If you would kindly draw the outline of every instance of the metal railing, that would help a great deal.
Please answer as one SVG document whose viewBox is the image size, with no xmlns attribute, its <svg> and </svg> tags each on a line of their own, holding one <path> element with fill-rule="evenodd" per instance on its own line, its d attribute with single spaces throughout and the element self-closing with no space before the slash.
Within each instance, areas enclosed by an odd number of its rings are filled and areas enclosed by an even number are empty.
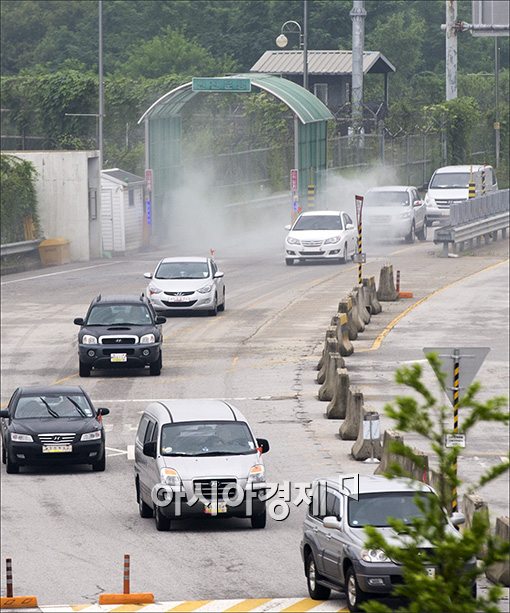
<svg viewBox="0 0 510 613">
<path fill-rule="evenodd" d="M 0 245 L 0 257 L 17 254 L 30 252 L 36 250 L 41 242 L 42 239 L 37 239 L 33 240 L 30 240 L 4 244 Z"/>
<path fill-rule="evenodd" d="M 434 237 L 434 243 L 443 245 L 442 257 L 448 257 L 450 244 L 454 253 L 458 250 L 463 251 L 466 245 L 472 247 L 475 240 L 478 247 L 482 244 L 482 238 L 487 244 L 490 240 L 497 241 L 498 230 L 505 239 L 510 220 L 510 190 L 506 189 L 494 192 L 455 204 L 451 205 L 449 224 L 436 229 Z"/>
</svg>

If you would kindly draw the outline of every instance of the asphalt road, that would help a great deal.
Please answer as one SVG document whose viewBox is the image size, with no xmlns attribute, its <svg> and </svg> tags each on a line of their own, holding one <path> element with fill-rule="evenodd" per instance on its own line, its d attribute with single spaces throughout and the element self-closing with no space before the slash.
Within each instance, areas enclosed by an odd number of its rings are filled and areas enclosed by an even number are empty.
<svg viewBox="0 0 510 613">
<path fill-rule="evenodd" d="M 235 241 L 207 245 L 216 249 L 216 259 L 226 278 L 227 310 L 215 318 L 204 315 L 172 316 L 165 325 L 164 366 L 160 378 L 136 371 L 95 373 L 88 379 L 78 379 L 74 317 L 82 316 L 95 294 L 140 292 L 145 288 L 144 272 L 152 269 L 160 256 L 182 254 L 184 247 L 177 245 L 160 252 L 136 254 L 122 259 L 70 265 L 2 278 L 2 402 L 6 402 L 17 385 L 66 382 L 84 385 L 97 406 L 108 406 L 112 413 L 105 419 L 109 454 L 106 473 L 93 473 L 87 468 L 52 469 L 24 468 L 18 476 L 1 472 L 2 514 L 2 557 L 14 558 L 16 591 L 38 595 L 42 603 L 96 602 L 99 592 L 120 590 L 123 553 L 132 554 L 132 590 L 153 591 L 160 600 L 307 597 L 299 550 L 304 506 L 292 507 L 289 518 L 283 522 L 271 521 L 263 532 L 250 529 L 248 520 L 182 521 L 169 533 L 156 532 L 153 520 L 139 518 L 135 499 L 133 469 L 128 453 L 141 411 L 150 399 L 199 397 L 230 399 L 247 416 L 257 435 L 269 439 L 272 449 L 265 459 L 269 478 L 274 481 L 308 482 L 318 476 L 343 471 L 371 472 L 371 467 L 349 460 L 350 445 L 337 438 L 338 424 L 323 419 L 324 404 L 317 401 L 314 366 L 320 354 L 325 330 L 339 302 L 357 281 L 356 265 L 315 264 L 285 267 L 282 250 L 283 230 L 261 233 L 256 231 Z M 364 272 L 378 276 L 380 267 L 389 260 L 402 272 L 402 288 L 414 291 L 414 300 L 390 305 L 367 327 L 347 365 L 353 382 L 378 409 L 394 392 L 391 376 L 398 362 L 423 358 L 421 347 L 436 343 L 484 344 L 493 348 L 481 373 L 489 388 L 508 393 L 508 355 L 508 261 L 508 246 L 502 242 L 458 259 L 438 259 L 439 248 L 430 243 L 395 244 L 373 247 Z M 454 282 L 459 282 L 415 309 L 389 333 L 378 350 L 371 351 L 373 340 L 408 304 Z M 502 432 L 491 432 L 491 451 L 508 449 Z M 462 468 L 477 474 L 480 467 L 473 461 Z M 503 504 L 505 493 L 493 495 L 495 505 Z M 480 452 L 487 453 L 484 436 L 480 434 Z"/>
</svg>

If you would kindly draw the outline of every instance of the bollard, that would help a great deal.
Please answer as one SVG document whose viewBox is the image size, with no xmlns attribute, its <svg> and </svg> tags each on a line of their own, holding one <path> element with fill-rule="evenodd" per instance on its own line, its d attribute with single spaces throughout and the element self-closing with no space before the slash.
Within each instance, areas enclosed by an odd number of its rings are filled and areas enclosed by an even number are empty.
<svg viewBox="0 0 510 613">
<path fill-rule="evenodd" d="M 363 278 L 363 285 L 365 290 L 368 294 L 368 300 L 369 302 L 371 315 L 375 315 L 381 313 L 382 308 L 377 298 L 376 286 L 374 277 Z"/>
<path fill-rule="evenodd" d="M 347 325 L 349 338 L 351 341 L 357 339 L 358 335 L 358 331 L 357 327 L 354 322 L 352 312 L 352 301 L 350 297 L 348 297 L 345 299 L 340 301 L 338 307 L 338 312 L 347 314 Z"/>
<path fill-rule="evenodd" d="M 131 604 L 135 605 L 142 604 L 150 604 L 154 603 L 154 595 L 151 593 L 130 593 L 130 558 L 129 554 L 124 554 L 123 579 L 123 593 L 119 594 L 111 593 L 113 594 L 104 593 L 99 595 L 99 605 L 120 604 Z"/>
<path fill-rule="evenodd" d="M 359 427 L 358 436 L 352 447 L 351 452 L 354 459 L 358 461 L 366 461 L 375 463 L 379 463 L 381 456 L 380 429 L 379 414 L 374 411 L 367 411 L 364 414 Z"/>
<path fill-rule="evenodd" d="M 363 394 L 359 391 L 352 394 L 352 401 L 347 404 L 346 416 L 339 430 L 339 435 L 342 440 L 356 440 L 359 430 L 359 425 L 365 412 L 363 407 L 364 403 Z"/>
<path fill-rule="evenodd" d="M 352 343 L 349 338 L 348 327 L 347 315 L 345 313 L 341 313 L 338 315 L 337 332 L 337 338 L 339 345 L 339 352 L 341 356 L 347 356 L 351 355 L 354 351 L 354 347 Z"/>
<path fill-rule="evenodd" d="M 327 350 L 327 342 L 328 338 L 335 338 L 336 340 L 336 329 L 337 328 L 329 326 L 326 331 L 324 347 L 321 356 L 318 363 L 316 367 L 316 370 L 321 370 Z"/>
<path fill-rule="evenodd" d="M 14 596 L 12 565 L 12 558 L 6 558 L 6 596 L 0 598 L 0 610 L 9 609 L 21 609 L 38 607 L 38 602 L 36 596 Z"/>
<path fill-rule="evenodd" d="M 327 368 L 324 381 L 319 390 L 318 395 L 318 399 L 321 401 L 331 401 L 334 394 L 336 371 L 340 368 L 344 368 L 345 364 L 343 358 L 337 353 L 330 353 L 329 355 Z"/>
<path fill-rule="evenodd" d="M 349 294 L 352 304 L 352 318 L 355 325 L 358 333 L 365 331 L 365 325 L 361 317 L 360 312 L 357 293 L 353 291 Z"/>
<path fill-rule="evenodd" d="M 346 414 L 348 404 L 350 400 L 351 393 L 349 387 L 349 376 L 346 369 L 342 368 L 336 371 L 334 394 L 332 399 L 326 409 L 326 414 L 328 419 L 344 419 Z"/>
<path fill-rule="evenodd" d="M 362 319 L 365 324 L 369 324 L 371 317 L 371 312 L 370 305 L 368 300 L 368 296 L 365 291 L 363 284 L 362 283 L 354 289 L 357 289 L 360 309 L 360 314 Z"/>
<path fill-rule="evenodd" d="M 398 455 L 393 452 L 391 448 L 391 445 L 394 441 L 400 444 L 404 444 L 404 439 L 401 433 L 395 430 L 385 430 L 383 434 L 383 443 L 381 461 L 374 474 L 380 474 L 385 475 L 389 469 L 392 463 L 397 462 Z"/>
<path fill-rule="evenodd" d="M 400 270 L 397 270 L 396 273 L 396 289 L 397 293 L 400 292 Z"/>
<path fill-rule="evenodd" d="M 332 354 L 339 354 L 339 345 L 337 340 L 334 336 L 333 338 L 327 338 L 325 351 L 321 369 L 318 373 L 316 378 L 316 382 L 320 384 L 324 383 L 329 364 L 329 356 Z"/>
<path fill-rule="evenodd" d="M 379 301 L 394 301 L 398 299 L 398 293 L 395 288 L 393 274 L 393 266 L 390 264 L 386 264 L 388 265 L 383 266 L 380 272 L 379 284 L 379 288 L 377 290 L 377 297 Z"/>
</svg>

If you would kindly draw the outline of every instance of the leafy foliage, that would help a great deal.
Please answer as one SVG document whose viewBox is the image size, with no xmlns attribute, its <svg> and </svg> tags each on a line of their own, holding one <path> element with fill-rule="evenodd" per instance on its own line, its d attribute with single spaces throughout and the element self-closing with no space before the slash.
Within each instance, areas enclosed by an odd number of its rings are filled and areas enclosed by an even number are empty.
<svg viewBox="0 0 510 613">
<path fill-rule="evenodd" d="M 37 229 L 38 224 L 37 211 L 37 201 L 34 183 L 37 174 L 35 168 L 31 162 L 23 160 L 11 155 L 1 154 L 0 159 L 0 218 L 1 240 L 2 244 L 24 240 L 23 225 L 24 218 L 31 217 Z"/>
<path fill-rule="evenodd" d="M 447 530 L 445 512 L 449 505 L 452 489 L 461 486 L 455 467 L 459 453 L 459 447 L 445 448 L 444 443 L 445 436 L 453 431 L 446 426 L 452 409 L 437 403 L 436 399 L 423 383 L 421 365 L 397 369 L 396 381 L 414 390 L 421 400 L 408 396 L 398 396 L 396 402 L 385 407 L 386 414 L 394 420 L 397 430 L 416 433 L 428 440 L 438 466 L 439 482 L 437 497 L 415 498 L 423 516 L 415 518 L 409 523 L 398 520 L 388 520 L 398 537 L 398 542 L 388 543 L 380 531 L 372 527 L 365 528 L 368 536 L 367 544 L 368 548 L 381 549 L 392 559 L 397 559 L 403 566 L 404 583 L 395 587 L 393 595 L 405 598 L 405 605 L 399 611 L 410 613 L 474 613 L 480 611 L 499 612 L 497 604 L 502 592 L 500 586 L 492 586 L 484 597 L 475 597 L 472 591 L 473 584 L 493 562 L 508 559 L 510 548 L 508 544 L 496 540 L 491 534 L 488 518 L 482 514 L 474 514 L 472 525 L 456 535 Z M 475 398 L 481 386 L 475 382 L 467 390 L 459 405 L 463 415 L 462 431 L 466 434 L 477 425 L 484 422 L 497 422 L 508 425 L 509 415 L 506 409 L 507 399 L 498 396 L 482 403 Z M 487 472 L 468 489 L 472 491 L 508 471 L 510 462 L 506 460 Z M 437 354 L 429 354 L 427 357 L 436 375 L 444 387 L 445 379 Z M 363 605 L 368 613 L 389 613 L 394 610 L 382 603 L 373 601 Z M 414 457 L 413 449 L 402 443 L 392 445 L 392 452 L 407 457 Z M 385 475 L 391 477 L 406 475 L 395 463 Z M 481 563 L 469 569 L 469 564 L 482 551 Z M 436 567 L 436 575 L 432 577 L 427 574 L 426 565 Z M 424 543 L 430 544 L 424 551 Z"/>
</svg>

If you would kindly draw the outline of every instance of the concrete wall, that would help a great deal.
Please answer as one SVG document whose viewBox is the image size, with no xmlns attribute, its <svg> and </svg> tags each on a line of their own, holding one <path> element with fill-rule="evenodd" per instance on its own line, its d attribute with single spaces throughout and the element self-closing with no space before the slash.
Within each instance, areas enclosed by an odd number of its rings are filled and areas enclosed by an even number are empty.
<svg viewBox="0 0 510 613">
<path fill-rule="evenodd" d="M 101 257 L 100 207 L 98 189 L 98 151 L 14 151 L 6 152 L 33 163 L 37 171 L 36 190 L 38 202 L 38 213 L 44 238 L 62 237 L 70 240 L 70 252 L 72 261 L 87 261 L 91 258 Z M 93 219 L 93 206 L 89 206 L 89 200 L 93 201 L 97 193 L 97 218 Z"/>
</svg>

